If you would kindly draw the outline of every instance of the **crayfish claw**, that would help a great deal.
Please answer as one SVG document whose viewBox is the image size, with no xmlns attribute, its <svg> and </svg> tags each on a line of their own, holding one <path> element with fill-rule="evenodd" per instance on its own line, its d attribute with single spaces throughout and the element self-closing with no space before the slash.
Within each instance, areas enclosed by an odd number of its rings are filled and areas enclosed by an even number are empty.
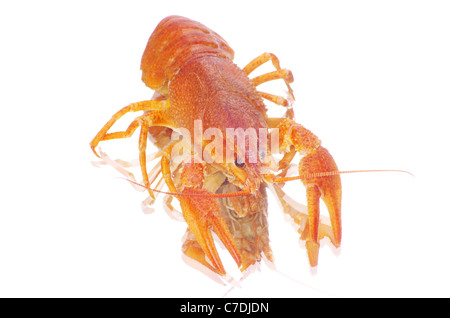
<svg viewBox="0 0 450 318">
<path fill-rule="evenodd" d="M 237 249 L 236 245 L 230 232 L 224 220 L 219 216 L 219 217 L 214 219 L 214 231 L 218 236 L 221 241 L 227 249 L 230 254 L 238 266 L 239 268 L 242 265 L 240 255 Z"/>
<path fill-rule="evenodd" d="M 307 202 L 309 230 L 306 240 L 306 245 L 311 266 L 317 266 L 319 239 L 325 236 L 329 236 L 334 246 L 339 247 L 341 242 L 341 182 L 339 174 L 324 177 L 322 176 L 316 177 L 313 173 L 321 172 L 338 171 L 337 166 L 332 157 L 326 149 L 321 146 L 319 146 L 301 160 L 299 167 L 299 175 L 311 175 L 312 177 L 301 179 L 307 190 Z M 320 199 L 322 199 L 328 210 L 331 223 L 331 232 L 327 229 L 319 227 L 320 223 Z"/>
<path fill-rule="evenodd" d="M 206 255 L 211 262 L 213 267 L 217 270 L 218 273 L 222 275 L 226 274 L 226 273 L 219 255 L 216 248 L 211 232 L 208 228 L 203 228 L 198 238 L 199 242 L 200 245 L 203 246 L 204 251 Z"/>
<path fill-rule="evenodd" d="M 303 156 L 298 167 L 299 176 L 307 191 L 307 228 L 302 229 L 302 239 L 306 240 L 306 245 L 311 266 L 317 266 L 318 256 L 319 240 L 325 236 L 329 236 L 332 242 L 336 247 L 340 247 L 341 237 L 341 182 L 338 168 L 333 158 L 326 148 L 321 146 L 321 141 L 309 130 L 289 119 L 285 119 L 278 127 L 280 131 L 280 148 L 286 152 L 291 150 L 293 145 L 296 152 Z M 328 228 L 324 228 L 320 221 L 320 199 L 322 199 L 328 210 L 331 223 L 331 232 Z"/>
<path fill-rule="evenodd" d="M 192 256 L 203 265 L 205 261 L 209 261 L 214 271 L 221 275 L 225 275 L 226 273 L 215 245 L 211 230 L 214 231 L 227 249 L 239 267 L 241 266 L 241 260 L 238 250 L 231 234 L 225 222 L 219 213 L 220 209 L 216 198 L 207 197 L 208 191 L 200 189 L 189 189 L 184 189 L 183 194 L 205 194 L 205 196 L 191 197 L 187 196 L 179 197 L 180 203 L 184 218 L 207 259 L 197 250 L 191 249 L 188 253 L 184 253 L 188 256 Z"/>
<path fill-rule="evenodd" d="M 220 272 L 217 268 L 213 266 L 206 256 L 205 252 L 204 251 L 195 238 L 190 238 L 189 236 L 193 236 L 192 231 L 191 233 L 188 229 L 188 234 L 189 234 L 184 243 L 183 246 L 182 250 L 185 255 L 189 258 L 199 263 L 215 273 L 223 276 L 223 272 Z"/>
</svg>

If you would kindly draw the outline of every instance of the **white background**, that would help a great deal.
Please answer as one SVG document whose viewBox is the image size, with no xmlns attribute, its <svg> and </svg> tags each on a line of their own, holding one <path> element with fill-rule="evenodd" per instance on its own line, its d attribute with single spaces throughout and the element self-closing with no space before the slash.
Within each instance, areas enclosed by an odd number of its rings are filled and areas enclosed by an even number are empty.
<svg viewBox="0 0 450 318">
<path fill-rule="evenodd" d="M 447 1 L 167 1 L 3 1 L 0 5 L 0 133 L 1 137 L 0 262 L 0 297 L 55 297 L 217 297 L 224 296 L 286 297 L 341 296 L 374 297 L 450 296 L 449 187 L 448 109 L 450 105 L 450 7 Z M 321 249 L 317 273 L 310 273 L 305 250 L 298 245 L 298 236 L 274 201 L 270 206 L 270 232 L 277 270 L 265 265 L 241 282 L 241 287 L 222 286 L 182 261 L 181 248 L 185 225 L 170 218 L 158 204 L 154 214 L 145 215 L 139 206 L 145 195 L 132 189 L 111 167 L 95 168 L 91 163 L 95 158 L 89 147 L 91 139 L 114 112 L 131 102 L 149 99 L 153 93 L 141 83 L 140 60 L 148 38 L 159 21 L 170 14 L 183 15 L 203 23 L 223 36 L 236 51 L 236 64 L 242 66 L 266 50 L 277 54 L 283 67 L 293 70 L 297 120 L 318 135 L 333 155 L 341 170 L 360 169 L 403 169 L 415 174 L 379 173 L 343 175 L 343 242 L 338 256 L 327 245 Z M 128 159 L 137 158 L 137 138 L 101 145 L 114 157 Z M 304 190 L 298 181 L 298 192 L 289 193 L 304 203 Z M 234 266 L 222 251 L 228 271 L 233 272 Z M 132 116 L 124 119 L 122 129 L 130 122 Z M 126 153 L 119 150 L 118 145 L 126 145 Z"/>
</svg>

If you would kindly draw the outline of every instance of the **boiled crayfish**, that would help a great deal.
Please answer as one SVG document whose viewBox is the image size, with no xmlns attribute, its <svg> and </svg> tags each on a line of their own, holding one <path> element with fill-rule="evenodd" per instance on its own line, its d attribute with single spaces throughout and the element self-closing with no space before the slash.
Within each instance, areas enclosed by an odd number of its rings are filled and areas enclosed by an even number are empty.
<svg viewBox="0 0 450 318">
<path fill-rule="evenodd" d="M 156 189 L 151 187 L 160 174 L 171 194 L 179 200 L 183 217 L 188 226 L 183 253 L 220 275 L 226 273 L 216 248 L 211 231 L 215 232 L 242 271 L 259 261 L 264 256 L 272 262 L 272 253 L 269 243 L 267 218 L 268 208 L 266 189 L 271 188 L 279 199 L 285 212 L 290 215 L 297 225 L 301 240 L 305 240 L 311 267 L 317 265 L 320 239 L 327 236 L 337 248 L 341 241 L 341 181 L 335 161 L 316 136 L 294 120 L 292 105 L 293 96 L 290 84 L 294 80 L 291 71 L 281 68 L 277 56 L 265 52 L 240 70 L 233 62 L 234 52 L 221 36 L 198 22 L 179 16 L 169 16 L 161 21 L 149 39 L 141 61 L 142 81 L 155 92 L 153 99 L 131 104 L 118 111 L 104 126 L 90 143 L 94 154 L 100 141 L 129 137 L 140 127 L 139 148 L 139 160 L 145 187 L 153 199 Z M 296 153 L 303 157 L 298 166 L 298 177 L 306 187 L 307 199 L 307 214 L 297 210 L 286 201 L 282 186 L 288 181 L 287 172 Z M 287 98 L 259 91 L 255 88 L 264 82 L 283 79 L 289 91 Z M 146 147 L 148 138 L 157 146 L 160 159 L 150 175 L 147 171 Z M 109 132 L 114 123 L 126 113 L 140 111 L 144 113 L 134 119 L 125 131 Z M 280 118 L 268 118 L 264 98 L 286 109 L 285 115 Z M 257 68 L 270 60 L 276 70 L 251 79 L 247 77 Z M 321 223 L 319 219 L 319 203 L 321 197 L 329 211 L 331 226 Z M 278 154 L 283 155 L 279 160 L 274 157 Z"/>
</svg>

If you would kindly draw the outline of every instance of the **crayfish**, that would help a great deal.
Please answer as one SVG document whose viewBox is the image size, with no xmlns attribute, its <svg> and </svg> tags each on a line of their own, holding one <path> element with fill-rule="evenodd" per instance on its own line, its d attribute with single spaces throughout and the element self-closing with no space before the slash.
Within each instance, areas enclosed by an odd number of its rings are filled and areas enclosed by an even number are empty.
<svg viewBox="0 0 450 318">
<path fill-rule="evenodd" d="M 274 191 L 284 210 L 295 222 L 301 238 L 305 243 L 310 264 L 313 268 L 318 263 L 319 241 L 326 236 L 338 248 L 341 242 L 341 183 L 339 171 L 333 158 L 313 133 L 295 121 L 292 105 L 294 98 L 290 85 L 293 81 L 292 71 L 281 68 L 278 58 L 273 53 L 263 53 L 241 69 L 233 63 L 234 52 L 221 36 L 198 22 L 179 16 L 169 16 L 160 22 L 149 39 L 141 61 L 142 81 L 155 92 L 153 99 L 130 104 L 114 114 L 90 143 L 93 153 L 101 141 L 130 137 L 139 128 L 139 160 L 144 185 L 152 199 L 160 191 L 178 199 L 184 219 L 188 227 L 183 246 L 183 253 L 218 274 L 225 275 L 225 270 L 216 248 L 212 232 L 216 234 L 231 255 L 241 271 L 265 258 L 272 262 L 267 220 L 268 209 L 267 188 Z M 307 213 L 297 210 L 286 201 L 282 186 L 291 179 L 300 179 L 306 188 L 307 200 Z M 287 98 L 256 90 L 260 84 L 275 80 L 283 80 L 288 90 Z M 116 121 L 128 112 L 142 112 L 124 131 L 109 132 Z M 153 159 L 158 163 L 149 175 L 147 168 L 148 158 L 146 152 L 148 140 L 152 141 L 159 151 Z M 282 117 L 274 118 L 268 116 L 264 99 L 286 110 Z M 270 60 L 275 71 L 249 79 L 249 74 Z M 326 204 L 330 217 L 330 226 L 321 222 L 319 216 L 320 198 Z M 289 177 L 287 173 L 296 154 L 300 156 L 297 176 Z M 165 184 L 169 191 L 163 192 L 154 185 Z"/>
</svg>

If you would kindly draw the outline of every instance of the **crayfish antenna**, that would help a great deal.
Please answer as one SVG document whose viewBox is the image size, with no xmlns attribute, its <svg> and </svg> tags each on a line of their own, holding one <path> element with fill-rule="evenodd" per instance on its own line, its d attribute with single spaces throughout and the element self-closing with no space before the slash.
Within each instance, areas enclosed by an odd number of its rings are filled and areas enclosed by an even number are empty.
<svg viewBox="0 0 450 318">
<path fill-rule="evenodd" d="M 141 187 L 155 192 L 164 194 L 168 195 L 184 197 L 217 197 L 215 198 L 233 197 L 250 195 L 252 191 L 248 190 L 244 190 L 236 192 L 226 193 L 219 193 L 203 194 L 187 193 L 171 192 L 154 189 L 148 187 L 135 181 L 125 178 L 121 178 L 139 187 Z"/>
<path fill-rule="evenodd" d="M 405 170 L 389 169 L 374 169 L 372 170 L 356 170 L 334 171 L 329 171 L 312 173 L 289 177 L 278 177 L 267 175 L 269 182 L 274 183 L 281 183 L 289 181 L 309 179 L 309 178 L 326 177 L 338 175 L 343 174 L 357 173 L 380 172 L 392 172 L 405 173 L 415 177 L 411 172 Z"/>
</svg>

